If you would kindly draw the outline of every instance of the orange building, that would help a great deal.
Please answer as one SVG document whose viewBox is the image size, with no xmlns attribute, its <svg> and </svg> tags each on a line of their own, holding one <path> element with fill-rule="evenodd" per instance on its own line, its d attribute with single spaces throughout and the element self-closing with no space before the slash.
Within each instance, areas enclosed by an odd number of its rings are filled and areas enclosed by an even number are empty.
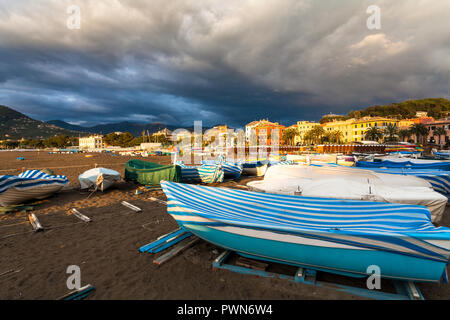
<svg viewBox="0 0 450 320">
<path fill-rule="evenodd" d="M 278 134 L 279 143 L 282 144 L 285 142 L 282 139 L 282 135 L 285 128 L 285 126 L 281 125 L 278 123 L 269 122 L 263 121 L 265 122 L 261 122 L 254 127 L 258 143 L 263 144 L 270 146 L 272 142 L 272 138 L 273 136 Z"/>
</svg>

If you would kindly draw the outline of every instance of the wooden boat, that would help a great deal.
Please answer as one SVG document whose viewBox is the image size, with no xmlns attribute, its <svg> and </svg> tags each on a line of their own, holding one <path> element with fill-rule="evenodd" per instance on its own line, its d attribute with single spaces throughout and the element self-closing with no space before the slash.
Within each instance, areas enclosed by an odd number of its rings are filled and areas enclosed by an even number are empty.
<svg viewBox="0 0 450 320">
<path fill-rule="evenodd" d="M 175 164 L 181 168 L 181 177 L 183 181 L 187 181 L 208 183 L 212 183 L 223 182 L 224 176 L 224 172 L 221 164 L 204 164 L 200 166 L 189 166 L 185 165 L 182 161 L 177 161 Z"/>
<path fill-rule="evenodd" d="M 173 165 L 163 165 L 156 163 L 134 159 L 128 161 L 125 166 L 125 180 L 134 181 L 141 184 L 146 185 L 159 185 L 161 180 L 171 181 L 175 181 L 177 182 L 181 181 L 181 171 L 179 166 Z"/>
<path fill-rule="evenodd" d="M 252 162 L 246 162 L 242 163 L 243 167 L 242 175 L 260 176 L 264 176 L 265 173 L 268 167 L 269 163 L 268 161 L 254 161 Z"/>
<path fill-rule="evenodd" d="M 183 184 L 163 181 L 161 185 L 168 199 L 167 211 L 182 228 L 209 242 L 224 248 L 235 251 L 246 257 L 278 262 L 356 277 L 366 277 L 369 266 L 377 265 L 380 269 L 382 277 L 414 281 L 438 282 L 447 279 L 446 268 L 450 255 L 450 229 L 445 227 L 436 227 L 431 223 L 429 210 L 422 206 L 385 203 L 266 194 L 232 189 Z"/>
<path fill-rule="evenodd" d="M 5 206 L 21 204 L 32 199 L 44 199 L 59 191 L 69 184 L 67 177 L 60 175 L 51 175 L 38 170 L 28 170 L 16 176 L 6 175 L 0 176 L 0 205 Z"/>
</svg>

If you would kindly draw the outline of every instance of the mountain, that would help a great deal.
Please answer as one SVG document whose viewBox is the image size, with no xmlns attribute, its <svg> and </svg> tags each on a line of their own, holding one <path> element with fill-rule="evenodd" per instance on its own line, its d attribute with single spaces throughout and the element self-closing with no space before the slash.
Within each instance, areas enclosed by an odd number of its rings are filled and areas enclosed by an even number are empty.
<svg viewBox="0 0 450 320">
<path fill-rule="evenodd" d="M 62 128 L 55 125 L 33 119 L 25 115 L 6 106 L 0 105 L 0 140 L 10 139 L 17 140 L 22 138 L 31 139 L 42 139 L 57 135 L 65 134 L 74 136 L 78 133 Z"/>
<path fill-rule="evenodd" d="M 173 126 L 167 126 L 161 123 L 154 123 L 142 124 L 133 122 L 129 122 L 125 121 L 124 122 L 104 124 L 87 127 L 69 124 L 69 123 L 59 120 L 52 120 L 47 122 L 48 123 L 68 130 L 72 130 L 80 132 L 90 133 L 97 134 L 106 134 L 114 132 L 129 132 L 135 136 L 141 136 L 143 131 L 147 134 L 147 130 L 151 134 L 165 128 L 172 130 L 177 128 Z"/>
</svg>

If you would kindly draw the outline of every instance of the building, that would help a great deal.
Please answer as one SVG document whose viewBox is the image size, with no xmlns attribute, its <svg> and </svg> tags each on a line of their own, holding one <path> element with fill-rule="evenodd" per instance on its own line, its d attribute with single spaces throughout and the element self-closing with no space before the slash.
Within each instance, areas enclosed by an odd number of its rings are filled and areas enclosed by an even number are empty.
<svg viewBox="0 0 450 320">
<path fill-rule="evenodd" d="M 172 134 L 172 133 L 169 129 L 165 128 L 163 129 L 162 129 L 152 134 L 152 136 L 165 136 L 166 138 L 170 138 Z"/>
<path fill-rule="evenodd" d="M 295 144 L 303 144 L 304 142 L 304 137 L 305 133 L 312 129 L 312 128 L 316 126 L 320 126 L 320 123 L 307 121 L 298 121 L 296 125 L 297 131 L 298 129 L 298 134 L 295 138 L 294 140 Z"/>
<path fill-rule="evenodd" d="M 285 126 L 279 124 L 279 123 L 266 122 L 262 122 L 257 125 L 254 128 L 256 135 L 258 143 L 258 144 L 263 145 L 270 146 L 272 143 L 272 138 L 278 136 L 278 141 L 279 144 L 283 144 L 282 135 L 285 128 Z"/>
<path fill-rule="evenodd" d="M 214 127 L 207 130 L 206 131 L 203 136 L 204 136 L 204 139 L 208 141 L 211 141 L 214 136 L 214 139 L 218 139 L 222 137 L 226 137 L 231 129 L 229 130 L 227 126 L 228 125 L 217 125 L 219 126 L 214 126 Z"/>
<path fill-rule="evenodd" d="M 431 123 L 426 124 L 426 126 L 429 130 L 427 141 L 438 144 L 443 145 L 447 144 L 449 142 L 450 132 L 450 118 L 445 118 L 447 119 L 440 119 L 435 121 Z M 446 133 L 447 134 L 439 136 L 436 132 L 436 130 L 440 127 L 444 129 Z"/>
<path fill-rule="evenodd" d="M 94 135 L 96 136 L 91 136 L 87 137 L 79 138 L 79 148 L 82 149 L 88 150 L 93 149 L 100 149 L 104 148 L 103 137 L 104 136 L 98 135 Z"/>
<path fill-rule="evenodd" d="M 365 132 L 368 128 L 372 127 L 376 127 L 382 131 L 389 125 L 398 126 L 399 120 L 381 117 L 364 117 L 353 121 L 352 126 L 353 133 L 351 141 L 364 141 Z"/>
<path fill-rule="evenodd" d="M 340 142 L 343 143 L 347 143 L 353 141 L 353 124 L 355 120 L 356 119 L 350 119 L 346 120 L 334 120 L 330 122 L 324 123 L 323 126 L 324 130 L 328 133 L 334 132 L 335 131 L 339 131 L 341 134 Z"/>
</svg>

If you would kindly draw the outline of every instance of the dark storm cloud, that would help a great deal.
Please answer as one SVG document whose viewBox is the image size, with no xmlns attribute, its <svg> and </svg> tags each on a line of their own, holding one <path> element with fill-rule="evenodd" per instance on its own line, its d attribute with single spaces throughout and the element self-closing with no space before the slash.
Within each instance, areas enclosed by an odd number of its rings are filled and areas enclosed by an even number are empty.
<svg viewBox="0 0 450 320">
<path fill-rule="evenodd" d="M 442 1 L 338 1 L 194 1 L 180 0 L 64 1 L 58 0 L 13 2 L 0 0 L 0 103 L 11 106 L 33 117 L 44 120 L 57 119 L 88 124 L 126 120 L 146 122 L 160 121 L 171 125 L 192 125 L 192 121 L 201 119 L 208 125 L 223 123 L 238 126 L 255 119 L 268 117 L 272 120 L 290 124 L 302 119 L 313 120 L 327 112 L 340 113 L 378 103 L 389 103 L 409 98 L 449 97 L 450 61 L 450 23 L 447 18 L 450 3 Z M 70 30 L 66 27 L 67 7 L 73 3 L 81 7 L 81 30 Z M 367 6 L 377 4 L 381 8 L 382 30 L 367 30 Z"/>
</svg>

